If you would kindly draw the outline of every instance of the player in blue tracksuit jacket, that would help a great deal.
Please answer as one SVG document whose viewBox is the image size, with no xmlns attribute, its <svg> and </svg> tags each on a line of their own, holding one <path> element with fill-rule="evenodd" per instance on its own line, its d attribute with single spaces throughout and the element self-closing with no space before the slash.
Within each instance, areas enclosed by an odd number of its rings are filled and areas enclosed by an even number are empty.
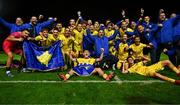
<svg viewBox="0 0 180 105">
<path fill-rule="evenodd" d="M 56 21 L 56 18 L 53 19 L 53 18 L 46 21 L 42 23 L 37 23 L 37 17 L 33 16 L 32 15 L 30 22 L 31 23 L 27 23 L 23 25 L 23 29 L 28 29 L 30 33 L 31 37 L 36 37 L 38 34 L 39 36 L 39 34 L 43 28 L 47 28 L 51 25 L 52 25 L 53 22 Z"/>
<path fill-rule="evenodd" d="M 17 32 L 17 31 L 21 31 L 22 26 L 23 22 L 23 21 L 20 17 L 16 18 L 16 22 L 14 23 L 10 23 L 6 21 L 2 18 L 0 16 L 0 24 L 4 25 L 6 27 L 10 30 L 10 33 Z"/>
<path fill-rule="evenodd" d="M 174 48 L 173 43 L 173 38 L 174 30 L 174 26 L 173 26 L 176 21 L 179 20 L 179 16 L 178 16 L 171 18 L 167 20 L 165 20 L 165 19 L 159 22 L 158 26 L 159 26 L 157 31 L 156 32 L 156 39 L 157 43 L 158 47 L 157 45 L 156 57 L 156 61 L 155 63 L 159 61 L 161 53 L 162 53 L 163 49 L 168 48 L 173 46 Z M 173 60 L 174 59 L 170 59 L 172 63 L 173 62 L 174 64 L 175 59 Z M 161 13 L 160 16 L 161 18 L 161 14 L 163 17 L 164 13 Z M 174 57 L 168 56 L 170 57 L 168 58 L 176 58 Z"/>
<path fill-rule="evenodd" d="M 176 61 L 177 66 L 179 69 L 180 71 L 180 18 L 179 20 L 180 16 L 178 14 L 177 16 L 177 20 L 174 21 L 173 26 L 173 40 L 175 49 L 176 59 L 177 63 Z"/>
<path fill-rule="evenodd" d="M 104 48 L 104 56 L 102 62 L 100 62 L 100 66 L 101 68 L 104 62 L 106 62 L 109 66 L 113 66 L 112 65 L 117 63 L 118 62 L 118 58 L 110 54 L 109 53 L 109 41 L 115 38 L 118 33 L 119 35 L 119 31 L 117 30 L 115 30 L 114 34 L 112 36 L 108 37 L 107 38 L 104 34 L 104 31 L 103 30 L 99 30 L 98 35 L 96 36 L 92 36 L 89 29 L 87 29 L 87 35 L 90 39 L 91 40 L 94 42 L 95 50 L 95 57 L 100 57 L 101 53 L 101 48 Z"/>
</svg>

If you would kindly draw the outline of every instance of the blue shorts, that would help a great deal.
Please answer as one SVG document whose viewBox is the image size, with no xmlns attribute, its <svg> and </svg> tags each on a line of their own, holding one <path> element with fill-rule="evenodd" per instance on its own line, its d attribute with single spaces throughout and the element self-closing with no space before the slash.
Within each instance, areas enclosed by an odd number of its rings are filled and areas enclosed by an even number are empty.
<svg viewBox="0 0 180 105">
<path fill-rule="evenodd" d="M 73 70 L 77 75 L 82 76 L 87 76 L 91 75 L 94 70 L 95 69 L 93 65 L 87 64 L 80 64 L 76 66 L 73 68 Z"/>
</svg>

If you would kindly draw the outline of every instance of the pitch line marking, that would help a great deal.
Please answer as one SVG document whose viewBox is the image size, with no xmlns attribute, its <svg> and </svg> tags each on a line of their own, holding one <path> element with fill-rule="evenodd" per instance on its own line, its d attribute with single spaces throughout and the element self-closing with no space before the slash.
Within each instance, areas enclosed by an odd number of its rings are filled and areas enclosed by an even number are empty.
<svg viewBox="0 0 180 105">
<path fill-rule="evenodd" d="M 0 83 L 116 83 L 114 84 L 119 83 L 163 83 L 166 81 L 154 80 L 148 80 L 150 81 L 146 80 L 137 80 L 135 81 L 136 80 L 129 81 L 131 80 L 117 81 L 97 81 L 93 80 L 89 81 L 89 80 L 87 81 L 83 80 L 84 81 L 80 80 L 71 81 L 73 80 L 65 81 L 50 81 L 44 80 L 30 81 L 25 81 L 20 80 L 16 81 L 0 81 Z"/>
</svg>

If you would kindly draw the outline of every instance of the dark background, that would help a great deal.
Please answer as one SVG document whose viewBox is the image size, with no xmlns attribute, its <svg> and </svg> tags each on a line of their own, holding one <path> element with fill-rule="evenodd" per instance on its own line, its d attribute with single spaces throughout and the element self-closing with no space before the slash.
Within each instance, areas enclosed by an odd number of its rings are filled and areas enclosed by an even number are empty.
<svg viewBox="0 0 180 105">
<path fill-rule="evenodd" d="M 14 23 L 16 17 L 22 17 L 25 22 L 29 22 L 30 17 L 34 15 L 37 16 L 40 14 L 44 15 L 46 19 L 50 16 L 55 17 L 57 17 L 59 22 L 62 22 L 65 26 L 68 24 L 68 20 L 72 18 L 78 19 L 77 18 L 77 11 L 81 11 L 84 19 L 88 19 L 97 20 L 100 22 L 105 22 L 106 19 L 110 19 L 114 22 L 116 22 L 121 19 L 121 11 L 123 8 L 126 12 L 126 15 L 132 20 L 136 20 L 139 16 L 141 6 L 142 7 L 143 7 L 145 11 L 145 15 L 149 15 L 152 19 L 153 22 L 156 22 L 159 9 L 163 8 L 167 14 L 168 18 L 171 12 L 179 13 L 180 11 L 180 0 L 45 0 L 0 0 L 0 16 L 2 17 L 9 22 L 10 22 Z M 0 43 L 2 43 L 3 39 L 7 36 L 8 32 L 6 28 L 1 25 L 0 26 Z"/>
</svg>

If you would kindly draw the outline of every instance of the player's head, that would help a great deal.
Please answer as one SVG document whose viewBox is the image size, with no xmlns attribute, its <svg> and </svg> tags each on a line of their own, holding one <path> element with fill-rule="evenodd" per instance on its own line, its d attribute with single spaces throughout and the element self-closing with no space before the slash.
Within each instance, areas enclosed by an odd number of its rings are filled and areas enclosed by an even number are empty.
<svg viewBox="0 0 180 105">
<path fill-rule="evenodd" d="M 88 25 L 92 25 L 93 23 L 91 22 L 93 21 L 89 19 L 87 22 Z"/>
<path fill-rule="evenodd" d="M 94 29 L 97 30 L 99 30 L 100 25 L 98 21 L 95 21 L 94 25 Z"/>
<path fill-rule="evenodd" d="M 148 23 L 150 22 L 150 17 L 149 16 L 145 16 L 144 19 L 145 22 Z"/>
<path fill-rule="evenodd" d="M 109 19 L 107 19 L 105 23 L 105 24 L 107 27 L 110 22 L 111 24 L 111 20 Z"/>
<path fill-rule="evenodd" d="M 122 38 L 122 42 L 125 43 L 126 43 L 127 39 L 127 35 L 125 33 Z"/>
<path fill-rule="evenodd" d="M 57 23 L 55 27 L 58 28 L 59 31 L 62 27 L 62 24 L 61 23 Z"/>
<path fill-rule="evenodd" d="M 125 21 L 128 26 L 130 22 L 128 17 L 127 17 L 123 20 Z"/>
<path fill-rule="evenodd" d="M 48 37 L 48 31 L 50 31 L 46 28 L 42 29 L 41 33 L 44 37 Z"/>
<path fill-rule="evenodd" d="M 37 17 L 36 16 L 32 16 L 30 20 L 31 24 L 35 25 L 36 23 L 37 25 Z"/>
<path fill-rule="evenodd" d="M 104 31 L 103 30 L 99 30 L 98 32 L 98 36 L 101 37 L 104 35 Z"/>
<path fill-rule="evenodd" d="M 75 24 L 75 19 L 70 19 L 69 22 L 70 26 L 74 26 Z"/>
<path fill-rule="evenodd" d="M 64 36 L 67 37 L 68 37 L 72 34 L 71 33 L 69 28 L 65 28 Z"/>
<path fill-rule="evenodd" d="M 57 37 L 59 34 L 58 28 L 55 28 L 52 30 L 53 36 Z"/>
<path fill-rule="evenodd" d="M 121 23 L 121 27 L 124 31 L 125 30 L 127 29 L 127 25 L 125 21 L 122 21 Z"/>
<path fill-rule="evenodd" d="M 94 32 L 94 26 L 92 25 L 91 24 L 89 28 L 91 32 Z"/>
<path fill-rule="evenodd" d="M 21 35 L 23 38 L 27 38 L 29 35 L 29 31 L 27 30 L 23 30 L 21 31 Z"/>
<path fill-rule="evenodd" d="M 16 19 L 16 25 L 22 25 L 23 23 L 23 22 L 22 18 L 18 17 Z"/>
<path fill-rule="evenodd" d="M 144 27 L 142 25 L 138 25 L 137 29 L 139 33 L 143 33 L 144 31 Z"/>
<path fill-rule="evenodd" d="M 113 26 L 113 23 L 109 22 L 107 25 L 108 32 L 109 31 L 111 31 Z"/>
<path fill-rule="evenodd" d="M 136 23 L 135 21 L 131 21 L 130 26 L 132 29 L 135 29 L 137 24 Z"/>
<path fill-rule="evenodd" d="M 159 19 L 160 21 L 164 21 L 166 18 L 166 16 L 164 12 L 159 14 Z"/>
<path fill-rule="evenodd" d="M 84 50 L 83 54 L 84 58 L 89 58 L 90 54 L 91 53 L 87 50 Z"/>
<path fill-rule="evenodd" d="M 134 41 L 136 45 L 139 45 L 140 43 L 140 37 L 136 36 L 138 37 L 135 37 Z"/>
<path fill-rule="evenodd" d="M 127 62 L 130 64 L 134 64 L 134 59 L 133 58 L 129 56 L 127 59 Z"/>
<path fill-rule="evenodd" d="M 83 30 L 81 29 L 83 29 L 81 24 L 78 24 L 77 27 L 77 29 L 79 32 Z"/>
</svg>

